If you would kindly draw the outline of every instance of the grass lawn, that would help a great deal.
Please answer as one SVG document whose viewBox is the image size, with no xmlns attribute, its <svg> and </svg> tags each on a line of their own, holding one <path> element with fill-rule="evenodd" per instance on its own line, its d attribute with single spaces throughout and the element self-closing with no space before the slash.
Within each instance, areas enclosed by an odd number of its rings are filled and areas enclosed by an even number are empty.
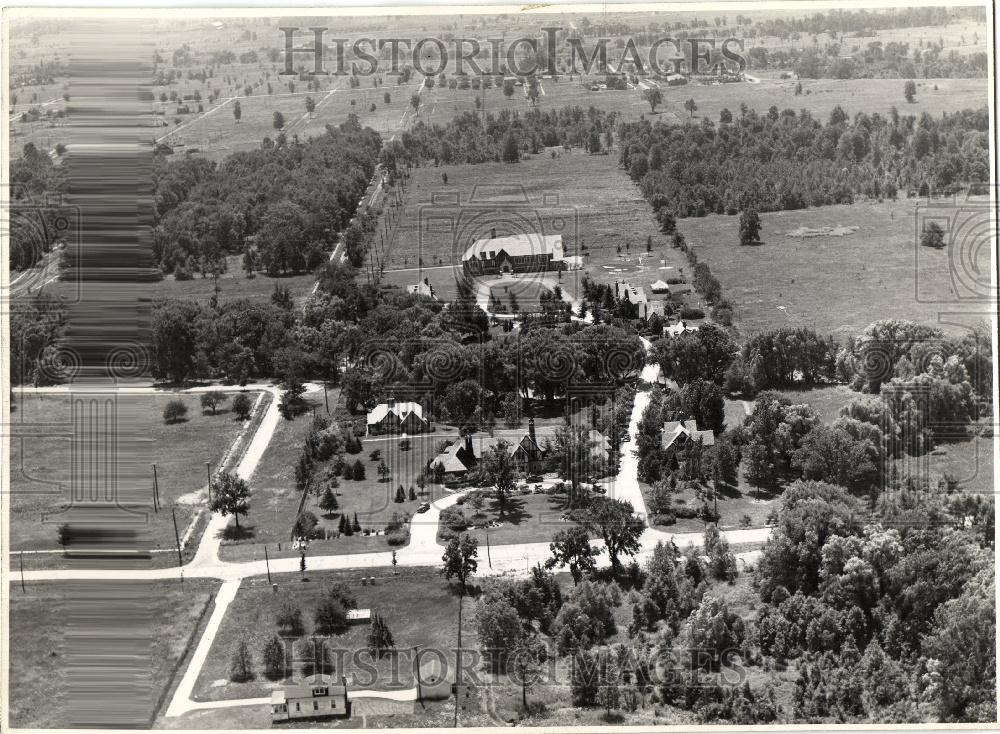
<svg viewBox="0 0 1000 734">
<path fill-rule="evenodd" d="M 722 530 L 749 527 L 755 528 L 767 525 L 768 516 L 777 510 L 780 504 L 780 492 L 772 493 L 763 490 L 759 491 L 745 480 L 741 467 L 737 486 L 722 488 L 718 495 L 719 526 Z M 706 524 L 700 517 L 690 518 L 677 517 L 676 522 L 669 525 L 656 523 L 657 516 L 650 516 L 652 526 L 672 533 L 701 532 L 705 529 Z M 692 489 L 679 489 L 673 496 L 673 506 L 699 509 L 702 505 L 702 501 Z M 651 487 L 645 483 L 639 482 L 648 504 L 650 496 Z M 749 526 L 744 521 L 744 516 L 749 516 L 750 520 Z"/>
<path fill-rule="evenodd" d="M 541 493 L 524 495 L 515 494 L 507 499 L 504 522 L 498 527 L 487 527 L 490 523 L 499 521 L 499 507 L 494 497 L 485 498 L 482 510 L 477 512 L 469 501 L 460 506 L 470 523 L 468 533 L 478 539 L 481 549 L 485 547 L 487 536 L 491 545 L 499 545 L 544 542 L 548 542 L 561 530 L 571 527 L 576 523 L 561 519 L 567 509 L 567 497 L 564 493 L 554 494 Z M 439 533 L 438 541 L 442 543 L 448 542 Z"/>
<path fill-rule="evenodd" d="M 62 728 L 74 725 L 74 711 L 69 710 L 72 695 L 88 697 L 96 669 L 71 667 L 100 664 L 90 641 L 83 643 L 87 652 L 79 658 L 81 639 L 69 636 L 89 632 L 93 635 L 109 635 L 114 629 L 116 641 L 135 640 L 135 659 L 105 662 L 123 667 L 105 670 L 123 685 L 121 696 L 138 709 L 138 715 L 151 720 L 164 701 L 187 649 L 197 640 L 197 629 L 219 585 L 216 581 L 190 578 L 182 582 L 94 582 L 30 583 L 23 595 L 19 584 L 10 585 L 10 725 L 20 728 Z M 139 698 L 128 687 L 139 686 Z M 147 686 L 144 676 L 148 675 L 148 695 L 143 689 Z"/>
<path fill-rule="evenodd" d="M 249 515 L 240 520 L 241 533 L 235 539 L 227 538 L 223 545 L 223 549 L 231 543 L 249 543 L 287 541 L 296 516 L 300 494 L 295 485 L 294 468 L 312 421 L 311 408 L 291 420 L 280 419 L 266 450 L 249 482 L 251 493 Z M 316 407 L 318 415 L 323 413 L 323 394 L 319 393 L 308 393 L 305 397 L 308 404 Z M 234 528 L 235 524 L 231 519 L 229 528 Z M 337 396 L 331 396 L 334 402 Z"/>
<path fill-rule="evenodd" d="M 828 424 L 836 421 L 840 416 L 840 409 L 856 399 L 863 399 L 865 395 L 857 392 L 844 385 L 834 385 L 830 386 L 816 387 L 804 390 L 796 390 L 778 391 L 794 404 L 808 404 L 819 417 L 821 422 Z"/>
<path fill-rule="evenodd" d="M 919 477 L 927 477 L 931 486 L 935 486 L 939 480 L 946 474 L 958 480 L 960 492 L 987 495 L 995 491 L 994 484 L 995 469 L 994 462 L 995 439 L 977 436 L 963 440 L 939 443 L 934 451 L 922 457 L 903 457 L 896 460 L 896 465 L 902 475 L 909 473 Z"/>
<path fill-rule="evenodd" d="M 417 644 L 423 650 L 439 650 L 452 660 L 457 639 L 458 597 L 435 569 L 401 569 L 397 577 L 384 570 L 374 585 L 361 585 L 360 578 L 365 573 L 329 572 L 307 574 L 308 583 L 301 581 L 298 575 L 277 577 L 279 588 L 277 593 L 261 579 L 244 581 L 219 630 L 195 688 L 195 700 L 219 700 L 267 695 L 281 683 L 266 680 L 260 660 L 261 646 L 276 632 L 275 615 L 286 601 L 302 610 L 307 632 L 312 631 L 315 607 L 334 583 L 343 583 L 357 599 L 358 607 L 376 610 L 384 618 L 393 635 L 399 655 L 396 659 L 385 657 L 373 664 L 378 673 L 373 674 L 362 666 L 373 663 L 366 655 L 368 624 L 355 625 L 345 634 L 330 641 L 337 676 L 347 675 L 350 687 L 377 689 L 410 688 L 413 684 L 411 650 Z M 247 635 L 257 675 L 254 680 L 242 683 L 228 682 L 228 672 L 233 651 L 241 635 Z M 474 649 L 478 646 L 475 628 L 474 600 L 467 598 L 464 603 L 462 645 Z M 301 672 L 298 665 L 295 672 L 297 678 Z"/>
<path fill-rule="evenodd" d="M 118 396 L 116 411 L 117 464 L 115 470 L 122 504 L 146 512 L 151 549 L 175 547 L 175 539 L 170 509 L 174 507 L 182 534 L 197 508 L 205 502 L 206 461 L 217 466 L 244 426 L 224 407 L 214 415 L 202 413 L 199 396 L 165 392 L 152 396 Z M 41 516 L 60 510 L 70 499 L 72 403 L 66 395 L 19 395 L 12 420 L 24 423 L 28 431 L 32 425 L 47 424 L 46 435 L 33 432 L 11 441 L 11 550 L 57 550 L 57 518 L 46 524 Z M 167 426 L 161 414 L 168 400 L 181 399 L 188 408 L 187 420 Z M 156 463 L 162 510 L 157 513 L 152 512 L 152 462 Z M 26 565 L 33 561 L 30 554 L 25 557 Z"/>
<path fill-rule="evenodd" d="M 951 218 L 951 228 L 971 227 L 975 214 L 958 214 L 944 202 L 902 200 L 893 202 L 870 202 L 761 214 L 763 245 L 743 248 L 738 243 L 738 216 L 715 215 L 679 220 L 678 227 L 721 282 L 724 294 L 735 306 L 735 324 L 746 332 L 789 326 L 804 326 L 841 337 L 857 333 L 877 319 L 900 318 L 938 325 L 940 314 L 949 307 L 978 306 L 975 297 L 969 301 L 972 266 L 988 273 L 989 246 L 973 252 L 972 245 L 934 250 L 918 246 L 918 221 L 923 222 L 921 206 Z M 858 227 L 855 232 L 841 236 L 794 237 L 787 234 L 803 227 Z M 971 258 L 977 262 L 955 267 L 955 258 Z M 954 331 L 959 327 L 940 324 L 945 330 Z"/>
<path fill-rule="evenodd" d="M 258 272 L 254 278 L 248 279 L 242 268 L 242 256 L 227 256 L 227 271 L 220 276 L 218 281 L 220 304 L 240 299 L 246 299 L 256 302 L 269 302 L 276 286 L 287 286 L 296 302 L 300 305 L 311 292 L 316 280 L 316 276 L 310 273 L 296 275 L 273 277 Z M 179 281 L 169 274 L 157 282 L 149 284 L 149 295 L 155 299 L 178 299 L 191 300 L 207 304 L 215 293 L 215 280 L 196 274 L 192 279 Z M 75 296 L 79 286 L 67 282 L 55 281 L 45 288 L 52 295 Z"/>
</svg>

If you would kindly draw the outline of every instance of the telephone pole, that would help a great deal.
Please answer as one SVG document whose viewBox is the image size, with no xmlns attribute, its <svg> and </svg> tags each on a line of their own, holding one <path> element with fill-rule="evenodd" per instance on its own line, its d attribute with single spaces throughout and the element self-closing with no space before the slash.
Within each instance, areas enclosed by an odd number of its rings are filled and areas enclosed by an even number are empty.
<svg viewBox="0 0 1000 734">
<path fill-rule="evenodd" d="M 176 518 L 175 510 L 172 506 L 171 510 L 177 551 L 177 553 L 179 566 L 183 566 L 182 554 Z M 183 576 L 181 576 L 181 580 L 183 583 Z"/>
<path fill-rule="evenodd" d="M 157 467 L 156 463 L 152 463 L 153 473 L 153 501 L 154 511 L 158 512 L 160 503 L 159 498 L 158 484 Z"/>
<path fill-rule="evenodd" d="M 209 506 L 212 502 L 212 486 L 211 463 L 206 461 L 206 468 L 208 483 L 208 494 Z"/>
</svg>

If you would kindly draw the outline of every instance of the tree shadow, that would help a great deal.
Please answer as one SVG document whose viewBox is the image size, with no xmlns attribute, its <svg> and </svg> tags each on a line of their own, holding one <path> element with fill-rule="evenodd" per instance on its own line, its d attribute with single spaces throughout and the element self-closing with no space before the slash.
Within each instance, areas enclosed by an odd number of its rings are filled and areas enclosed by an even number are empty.
<svg viewBox="0 0 1000 734">
<path fill-rule="evenodd" d="M 519 525 L 533 516 L 525 510 L 525 504 L 522 498 L 515 496 L 509 496 L 506 501 L 504 511 L 504 521 L 514 525 Z M 494 499 L 491 503 L 490 511 L 496 514 L 497 519 L 499 519 L 499 503 Z"/>
<path fill-rule="evenodd" d="M 228 525 L 220 533 L 222 539 L 230 541 L 238 541 L 247 540 L 255 537 L 255 526 L 251 526 L 243 525 L 239 526 L 233 525 Z"/>
</svg>

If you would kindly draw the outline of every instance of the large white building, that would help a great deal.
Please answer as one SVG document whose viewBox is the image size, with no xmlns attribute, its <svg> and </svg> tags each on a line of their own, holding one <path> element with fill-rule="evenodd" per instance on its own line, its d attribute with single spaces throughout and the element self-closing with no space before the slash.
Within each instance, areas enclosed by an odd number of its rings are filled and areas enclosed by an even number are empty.
<svg viewBox="0 0 1000 734">
<path fill-rule="evenodd" d="M 489 238 L 477 240 L 466 250 L 462 257 L 463 269 L 466 275 L 473 276 L 536 272 L 565 269 L 563 245 L 561 235 L 545 235 L 536 233 L 495 237 L 495 229 Z"/>
</svg>

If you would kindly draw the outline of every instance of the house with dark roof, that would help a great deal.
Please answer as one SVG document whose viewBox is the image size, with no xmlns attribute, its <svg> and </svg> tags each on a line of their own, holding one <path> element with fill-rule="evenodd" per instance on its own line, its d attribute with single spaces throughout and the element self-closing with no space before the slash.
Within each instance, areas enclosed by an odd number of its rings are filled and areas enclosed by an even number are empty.
<svg viewBox="0 0 1000 734">
<path fill-rule="evenodd" d="M 703 446 L 713 446 L 715 442 L 715 436 L 713 430 L 699 430 L 695 420 L 687 420 L 683 422 L 669 421 L 664 423 L 662 435 L 662 448 L 667 449 L 672 447 L 681 448 L 690 441 L 701 441 Z"/>
<path fill-rule="evenodd" d="M 509 452 L 522 472 L 534 473 L 542 470 L 549 442 L 555 440 L 557 427 L 546 427 L 537 431 L 533 419 L 529 419 L 527 431 L 523 433 L 497 432 L 493 436 L 485 435 L 476 436 L 469 434 L 449 446 L 430 462 L 429 466 L 433 471 L 436 465 L 440 464 L 446 476 L 459 477 L 476 467 L 484 454 L 502 441 L 506 442 Z M 593 445 L 594 459 L 600 462 L 606 461 L 611 448 L 611 441 L 598 431 L 592 429 L 588 434 Z"/>
<path fill-rule="evenodd" d="M 376 406 L 372 411 L 368 412 L 366 421 L 368 434 L 384 434 L 403 433 L 412 434 L 426 432 L 429 428 L 429 421 L 423 417 L 423 407 L 417 402 L 399 402 L 391 399 Z"/>
<path fill-rule="evenodd" d="M 350 706 L 346 678 L 342 676 L 340 685 L 334 685 L 330 676 L 318 675 L 303 683 L 285 686 L 271 693 L 271 710 L 272 722 L 319 718 L 347 718 L 350 714 Z"/>
<path fill-rule="evenodd" d="M 663 301 L 651 301 L 648 296 L 643 286 L 636 286 L 625 281 L 620 282 L 615 280 L 615 295 L 618 300 L 624 300 L 636 306 L 638 319 L 647 320 L 655 313 L 662 317 L 664 313 Z"/>
<path fill-rule="evenodd" d="M 541 272 L 565 269 L 563 245 L 561 235 L 547 235 L 535 233 L 496 237 L 496 232 L 492 229 L 491 237 L 477 240 L 462 255 L 463 272 L 469 276 L 494 275 L 534 272 Z"/>
</svg>

